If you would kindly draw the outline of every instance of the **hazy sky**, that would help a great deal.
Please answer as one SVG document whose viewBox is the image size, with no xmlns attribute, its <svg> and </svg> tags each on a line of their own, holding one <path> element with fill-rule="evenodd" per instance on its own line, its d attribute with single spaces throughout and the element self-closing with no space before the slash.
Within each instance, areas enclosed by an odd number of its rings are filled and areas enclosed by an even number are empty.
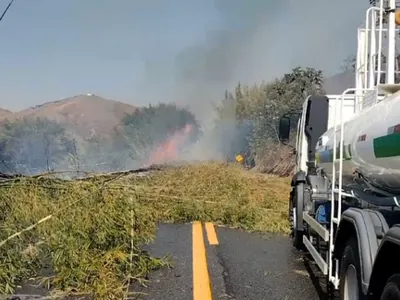
<svg viewBox="0 0 400 300">
<path fill-rule="evenodd" d="M 12 110 L 18 110 L 41 103 L 84 93 L 91 93 L 137 105 L 168 100 L 175 100 L 199 107 L 240 80 L 246 82 L 268 80 L 298 65 L 304 65 L 322 68 L 329 74 L 337 72 L 343 59 L 355 51 L 357 26 L 363 21 L 367 0 L 176 0 L 16 0 L 0 25 L 0 107 Z M 7 6 L 9 0 L 0 0 L 1 10 Z"/>
</svg>

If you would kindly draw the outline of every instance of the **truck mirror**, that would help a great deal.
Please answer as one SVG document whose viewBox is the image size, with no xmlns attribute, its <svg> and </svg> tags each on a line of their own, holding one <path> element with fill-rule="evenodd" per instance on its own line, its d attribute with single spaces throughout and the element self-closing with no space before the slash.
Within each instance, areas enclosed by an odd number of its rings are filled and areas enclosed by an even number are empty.
<svg viewBox="0 0 400 300">
<path fill-rule="evenodd" d="M 290 129 L 291 121 L 289 117 L 285 116 L 284 116 L 280 118 L 279 125 L 279 140 L 281 141 L 285 141 L 289 140 L 290 133 Z"/>
</svg>

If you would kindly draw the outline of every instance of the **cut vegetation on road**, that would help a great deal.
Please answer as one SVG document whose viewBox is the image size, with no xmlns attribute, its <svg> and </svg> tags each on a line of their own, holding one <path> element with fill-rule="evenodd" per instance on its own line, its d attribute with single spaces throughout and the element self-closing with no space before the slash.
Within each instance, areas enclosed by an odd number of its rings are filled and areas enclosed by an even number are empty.
<svg viewBox="0 0 400 300">
<path fill-rule="evenodd" d="M 72 294 L 89 294 L 98 299 L 122 299 L 130 289 L 131 281 L 142 281 L 151 270 L 168 264 L 167 260 L 150 257 L 140 249 L 143 245 L 152 241 L 158 222 L 175 222 L 210 221 L 219 224 L 254 231 L 288 233 L 287 211 L 288 179 L 249 172 L 237 165 L 217 163 L 208 163 L 166 168 L 143 174 L 119 173 L 82 180 L 66 181 L 46 177 L 14 178 L 2 181 L 0 188 L 1 229 L 0 234 L 0 294 L 10 294 L 20 282 L 29 278 L 40 278 L 40 282 L 54 292 Z M 23 231 L 32 224 L 38 224 L 29 230 Z M 6 239 L 16 233 L 21 233 L 14 238 Z"/>
</svg>

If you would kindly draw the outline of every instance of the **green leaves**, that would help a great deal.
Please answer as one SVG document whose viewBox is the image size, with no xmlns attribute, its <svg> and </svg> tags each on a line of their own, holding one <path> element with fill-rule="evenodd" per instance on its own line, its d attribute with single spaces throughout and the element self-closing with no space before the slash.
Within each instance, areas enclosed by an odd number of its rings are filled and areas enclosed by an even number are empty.
<svg viewBox="0 0 400 300">
<path fill-rule="evenodd" d="M 323 76 L 322 71 L 311 68 L 304 68 L 298 67 L 288 73 L 270 83 L 262 83 L 258 85 L 248 86 L 244 86 L 239 83 L 235 89 L 234 94 L 226 92 L 225 97 L 217 107 L 218 118 L 216 122 L 216 131 L 220 130 L 224 135 L 228 131 L 227 126 L 234 133 L 229 144 L 235 144 L 235 153 L 242 152 L 247 153 L 246 158 L 251 159 L 263 156 L 263 153 L 269 146 L 278 144 L 278 126 L 279 118 L 288 111 L 296 111 L 301 112 L 302 106 L 308 95 L 314 94 L 323 94 Z M 296 128 L 297 124 L 297 118 L 292 120 L 293 127 Z M 251 128 L 251 132 L 242 129 L 245 128 Z M 229 152 L 229 158 L 236 154 Z"/>
<path fill-rule="evenodd" d="M 149 208 L 142 203 L 132 191 L 132 188 L 106 187 L 101 180 L 94 180 L 71 182 L 45 181 L 37 178 L 23 178 L 9 186 L 3 185 L 0 195 L 1 226 L 0 241 L 32 224 L 47 215 L 54 214 L 52 219 L 39 225 L 33 230 L 25 232 L 18 237 L 7 242 L 0 248 L 0 294 L 12 294 L 17 285 L 27 281 L 29 277 L 41 278 L 40 282 L 53 291 L 67 294 L 77 292 L 84 294 L 93 295 L 95 299 L 124 299 L 127 284 L 134 279 L 142 279 L 151 270 L 164 264 L 162 260 L 152 258 L 141 250 L 141 246 L 153 239 L 156 224 L 149 214 Z"/>
<path fill-rule="evenodd" d="M 149 152 L 155 149 L 159 145 L 164 142 L 175 132 L 180 129 L 184 128 L 185 125 L 190 124 L 194 130 L 192 131 L 189 142 L 193 142 L 198 139 L 200 132 L 199 125 L 194 115 L 188 110 L 184 108 L 180 108 L 172 104 L 159 104 L 156 106 L 151 106 L 140 109 L 133 113 L 124 117 L 122 121 L 123 127 L 123 133 L 122 133 L 129 143 L 129 147 L 131 151 L 132 158 L 138 160 L 142 160 L 148 156 Z"/>
<path fill-rule="evenodd" d="M 7 121 L 4 125 L 1 131 L 0 142 L 0 158 L 4 163 L 0 165 L 0 171 L 4 172 L 21 173 L 29 174 L 49 171 L 67 161 L 68 154 L 74 151 L 74 141 L 67 133 L 64 127 L 57 123 L 47 119 L 35 118 L 24 118 L 13 122 Z"/>
</svg>

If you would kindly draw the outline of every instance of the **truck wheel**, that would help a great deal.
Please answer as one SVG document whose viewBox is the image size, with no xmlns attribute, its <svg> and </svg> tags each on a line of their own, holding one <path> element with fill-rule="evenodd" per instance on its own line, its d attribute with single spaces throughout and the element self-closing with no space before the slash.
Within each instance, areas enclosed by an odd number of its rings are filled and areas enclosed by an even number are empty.
<svg viewBox="0 0 400 300">
<path fill-rule="evenodd" d="M 387 282 L 381 295 L 380 300 L 400 300 L 400 274 L 396 274 L 392 276 L 391 276 Z"/>
<path fill-rule="evenodd" d="M 302 230 L 298 230 L 297 227 L 297 210 L 299 209 L 303 210 L 304 185 L 303 183 L 299 183 L 294 189 L 293 194 L 293 199 L 291 199 L 289 207 L 290 207 L 290 217 L 292 232 L 292 242 L 294 247 L 298 250 L 304 250 L 303 237 L 304 233 Z"/>
<path fill-rule="evenodd" d="M 355 238 L 351 237 L 347 242 L 344 250 L 342 255 L 340 267 L 340 285 L 339 289 L 340 293 L 340 300 L 361 300 L 366 299 L 362 291 L 361 286 L 361 282 L 360 263 L 357 240 Z"/>
</svg>

